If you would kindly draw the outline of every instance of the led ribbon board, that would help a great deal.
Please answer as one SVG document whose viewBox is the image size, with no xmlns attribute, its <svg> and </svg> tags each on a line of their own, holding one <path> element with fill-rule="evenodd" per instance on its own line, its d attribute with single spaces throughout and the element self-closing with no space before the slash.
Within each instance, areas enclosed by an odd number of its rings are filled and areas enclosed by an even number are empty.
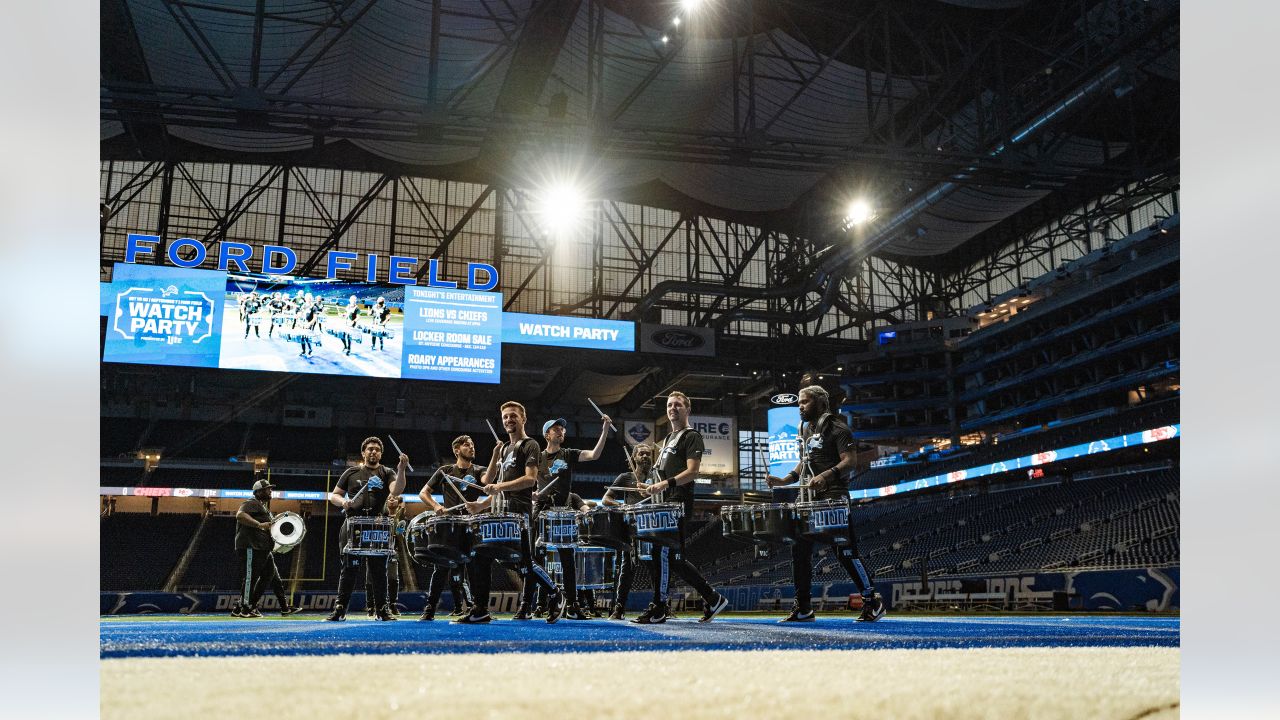
<svg viewBox="0 0 1280 720">
<path fill-rule="evenodd" d="M 1054 450 L 1050 450 L 1026 456 L 997 462 L 972 468 L 884 487 L 850 491 L 849 496 L 854 499 L 872 498 L 920 490 L 927 488 L 1025 468 L 1031 468 L 1049 463 L 1172 439 L 1181 436 L 1180 424 L 1174 424 Z"/>
</svg>

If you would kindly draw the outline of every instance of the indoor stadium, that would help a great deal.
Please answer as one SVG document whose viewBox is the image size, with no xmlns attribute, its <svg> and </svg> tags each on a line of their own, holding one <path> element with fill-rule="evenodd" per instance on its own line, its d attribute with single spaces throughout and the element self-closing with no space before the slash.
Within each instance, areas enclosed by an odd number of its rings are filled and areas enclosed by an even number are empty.
<svg viewBox="0 0 1280 720">
<path fill-rule="evenodd" d="M 366 0 L 325 1 L 103 0 L 100 21 L 100 700 L 102 717 L 644 717 L 1171 718 L 1180 715 L 1180 6 L 1176 0 Z"/>
</svg>

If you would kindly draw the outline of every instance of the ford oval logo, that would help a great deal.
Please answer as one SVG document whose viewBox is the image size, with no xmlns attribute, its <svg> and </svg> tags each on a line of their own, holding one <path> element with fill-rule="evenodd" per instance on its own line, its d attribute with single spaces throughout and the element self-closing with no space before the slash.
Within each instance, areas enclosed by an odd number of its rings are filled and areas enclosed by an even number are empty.
<svg viewBox="0 0 1280 720">
<path fill-rule="evenodd" d="M 689 350 L 701 347 L 704 343 L 703 337 L 695 333 L 680 330 L 664 329 L 652 333 L 650 337 L 655 344 L 668 349 Z"/>
<path fill-rule="evenodd" d="M 793 404 L 798 401 L 798 397 L 796 394 L 788 393 L 782 393 L 775 395 L 771 399 L 771 403 L 781 405 Z"/>
</svg>

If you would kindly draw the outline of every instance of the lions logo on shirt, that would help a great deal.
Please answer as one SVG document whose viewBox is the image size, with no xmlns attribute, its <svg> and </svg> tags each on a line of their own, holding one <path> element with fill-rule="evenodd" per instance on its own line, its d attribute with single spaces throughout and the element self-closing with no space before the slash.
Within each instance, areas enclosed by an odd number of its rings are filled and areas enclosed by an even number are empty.
<svg viewBox="0 0 1280 720">
<path fill-rule="evenodd" d="M 807 439 L 807 448 L 809 451 L 818 450 L 823 448 L 823 441 L 821 435 L 814 435 Z"/>
<path fill-rule="evenodd" d="M 551 465 L 548 470 L 549 474 L 554 475 L 558 474 L 559 472 L 568 468 L 568 464 L 563 459 L 557 458 Z"/>
<path fill-rule="evenodd" d="M 500 466 L 501 472 L 504 473 L 511 469 L 513 469 L 515 464 L 515 456 L 513 452 L 511 454 L 504 456 L 503 460 Z"/>
</svg>

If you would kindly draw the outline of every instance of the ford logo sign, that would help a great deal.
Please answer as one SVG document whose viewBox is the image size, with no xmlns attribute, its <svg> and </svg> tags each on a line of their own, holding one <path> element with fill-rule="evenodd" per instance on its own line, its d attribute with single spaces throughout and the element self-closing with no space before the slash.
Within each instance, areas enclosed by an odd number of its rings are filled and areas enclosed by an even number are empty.
<svg viewBox="0 0 1280 720">
<path fill-rule="evenodd" d="M 798 401 L 798 397 L 796 394 L 788 393 L 782 393 L 774 395 L 771 399 L 772 404 L 784 405 L 793 404 Z"/>
<path fill-rule="evenodd" d="M 691 350 L 701 347 L 704 343 L 703 337 L 695 333 L 679 330 L 666 329 L 653 332 L 649 338 L 656 344 L 664 348 L 680 350 Z"/>
</svg>

